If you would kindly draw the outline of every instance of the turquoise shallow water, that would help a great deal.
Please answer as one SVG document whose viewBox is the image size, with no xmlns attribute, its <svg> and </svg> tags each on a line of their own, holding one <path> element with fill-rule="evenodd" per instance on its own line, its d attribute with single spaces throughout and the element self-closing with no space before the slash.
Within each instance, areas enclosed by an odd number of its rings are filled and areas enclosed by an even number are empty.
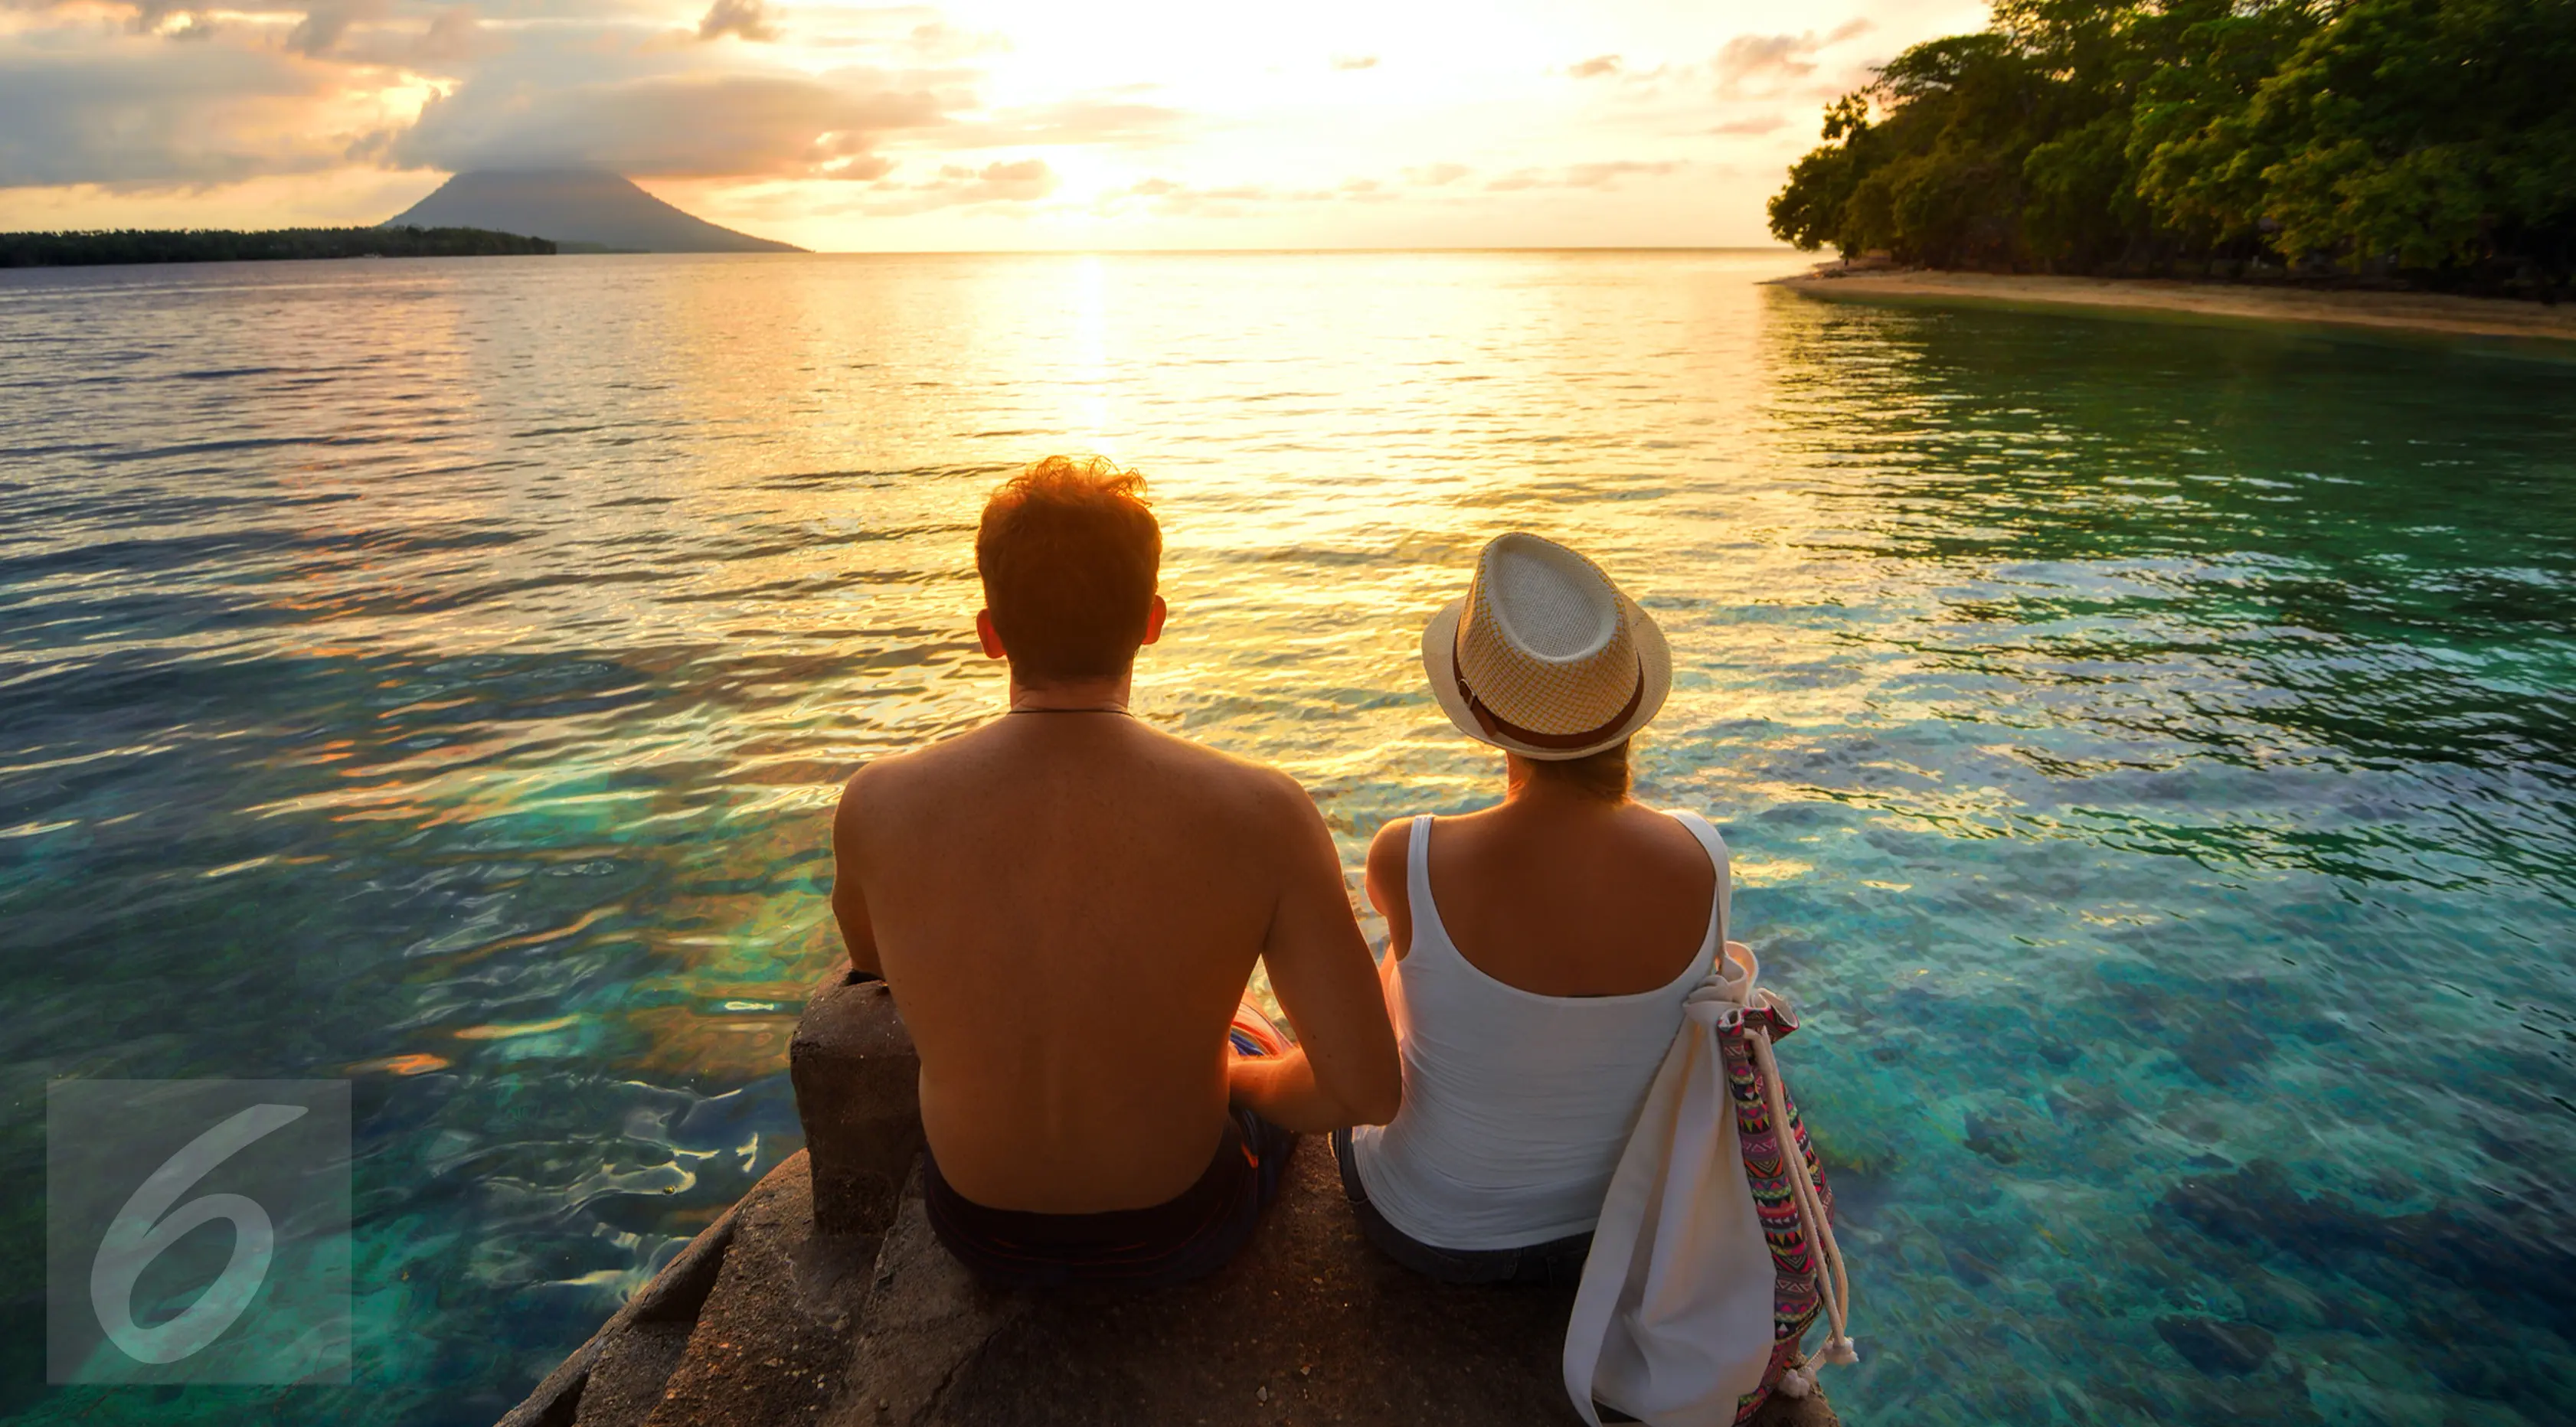
<svg viewBox="0 0 2576 1427">
<path fill-rule="evenodd" d="M 1647 796 L 1708 811 L 1738 851 L 1740 922 L 1809 1024 L 1782 1052 L 1838 1187 L 1866 1361 L 1829 1385 L 1847 1422 L 2561 1422 L 2576 1418 L 2576 916 L 2576 363 L 2550 356 L 2235 327 L 1831 305 L 1755 285 L 1774 255 L 1482 255 L 495 260 L 114 270 L 0 276 L 0 1212 L 0 1410 L 29 1420 L 488 1423 L 689 1235 L 798 1144 L 783 1055 L 802 992 L 838 954 L 824 903 L 826 809 L 857 762 L 988 716 L 999 673 L 972 650 L 971 520 L 1010 466 L 1056 449 L 1106 450 L 1148 471 L 1167 525 L 1173 630 L 1142 666 L 1142 707 L 1174 730 L 1291 768 L 1317 796 L 1352 863 L 1380 821 L 1491 797 L 1500 770 L 1444 724 L 1416 685 L 1414 638 L 1490 534 L 1527 527 L 1591 550 L 1654 610 L 1676 647 L 1676 694 L 1641 752 Z M 355 1081 L 358 1363 L 349 1389 L 118 1392 L 41 1386 L 42 1084 L 51 1077 L 344 1076 Z"/>
</svg>

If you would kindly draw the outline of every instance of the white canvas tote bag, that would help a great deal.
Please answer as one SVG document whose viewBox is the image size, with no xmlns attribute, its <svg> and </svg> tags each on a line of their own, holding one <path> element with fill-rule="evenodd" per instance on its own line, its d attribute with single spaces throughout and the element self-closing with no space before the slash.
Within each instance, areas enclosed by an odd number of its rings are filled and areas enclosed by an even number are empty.
<svg viewBox="0 0 2576 1427">
<path fill-rule="evenodd" d="M 1795 1016 L 1777 995 L 1757 987 L 1758 965 L 1748 946 L 1728 941 L 1710 975 L 1686 1000 L 1686 1018 L 1652 1085 L 1608 1191 L 1573 1309 L 1564 1354 L 1564 1378 L 1574 1406 L 1593 1427 L 1601 1427 L 1597 1402 L 1656 1427 L 1728 1427 L 1757 1410 L 1773 1388 L 1800 1398 L 1812 1387 L 1814 1366 L 1789 1367 L 1822 1299 L 1831 1329 L 1821 1362 L 1856 1361 L 1846 1329 L 1847 1286 L 1820 1173 L 1772 1056 L 1771 1040 L 1796 1028 Z"/>
</svg>

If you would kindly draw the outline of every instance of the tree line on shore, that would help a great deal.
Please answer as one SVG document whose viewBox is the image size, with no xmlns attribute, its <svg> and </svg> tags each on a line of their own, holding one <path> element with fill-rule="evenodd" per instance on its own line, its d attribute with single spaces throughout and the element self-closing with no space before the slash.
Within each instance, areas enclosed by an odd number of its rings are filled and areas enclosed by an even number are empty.
<svg viewBox="0 0 2576 1427">
<path fill-rule="evenodd" d="M 553 255 L 558 247 L 552 240 L 462 227 L 407 227 L 307 228 L 249 232 L 213 230 L 125 230 L 78 232 L 25 232 L 0 234 L 0 267 L 376 257 Z"/>
<path fill-rule="evenodd" d="M 2576 275 L 2576 0 L 1998 0 L 1987 30 L 1917 44 L 1877 70 L 1873 84 L 1826 107 L 1822 145 L 1797 162 L 1768 207 L 1772 233 L 1807 250 L 1832 244 L 1848 255 L 1884 250 L 1900 261 L 1932 267 L 2104 274 L 2286 272 L 2554 296 Z"/>
</svg>

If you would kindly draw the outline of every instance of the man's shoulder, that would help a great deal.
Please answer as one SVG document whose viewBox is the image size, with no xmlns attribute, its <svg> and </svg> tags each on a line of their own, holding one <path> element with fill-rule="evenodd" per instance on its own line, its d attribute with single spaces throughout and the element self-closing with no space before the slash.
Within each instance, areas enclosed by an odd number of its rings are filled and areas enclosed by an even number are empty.
<svg viewBox="0 0 2576 1427">
<path fill-rule="evenodd" d="M 1279 768 L 1148 727 L 1155 756 L 1216 797 L 1255 803 L 1280 813 L 1292 812 L 1308 804 L 1307 795 L 1294 778 Z"/>
<path fill-rule="evenodd" d="M 934 790 L 953 775 L 958 766 L 975 758 L 974 746 L 985 729 L 979 728 L 899 752 L 880 755 L 863 764 L 845 780 L 840 802 L 845 810 L 862 800 L 873 801 L 904 797 L 925 789 Z"/>
</svg>

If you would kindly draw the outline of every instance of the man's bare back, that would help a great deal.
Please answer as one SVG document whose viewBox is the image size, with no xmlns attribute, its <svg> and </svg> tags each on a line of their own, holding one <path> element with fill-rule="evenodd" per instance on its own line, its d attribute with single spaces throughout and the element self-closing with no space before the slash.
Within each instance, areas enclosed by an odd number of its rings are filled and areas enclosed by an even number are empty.
<svg viewBox="0 0 2576 1427">
<path fill-rule="evenodd" d="M 1269 951 L 1273 983 L 1327 1083 L 1394 1079 L 1391 1033 L 1343 890 L 1335 849 L 1310 801 L 1287 776 L 1171 737 L 1120 713 L 1027 710 L 921 751 L 877 763 L 850 780 L 836 821 L 837 905 L 855 964 L 886 976 L 921 1055 L 923 1120 L 944 1177 L 971 1200 L 996 1208 L 1072 1214 L 1149 1205 L 1177 1195 L 1207 1168 L 1230 1100 L 1225 1031 L 1257 958 Z M 1388 1097 L 1360 1095 L 1353 1109 L 1393 1111 Z"/>
</svg>

